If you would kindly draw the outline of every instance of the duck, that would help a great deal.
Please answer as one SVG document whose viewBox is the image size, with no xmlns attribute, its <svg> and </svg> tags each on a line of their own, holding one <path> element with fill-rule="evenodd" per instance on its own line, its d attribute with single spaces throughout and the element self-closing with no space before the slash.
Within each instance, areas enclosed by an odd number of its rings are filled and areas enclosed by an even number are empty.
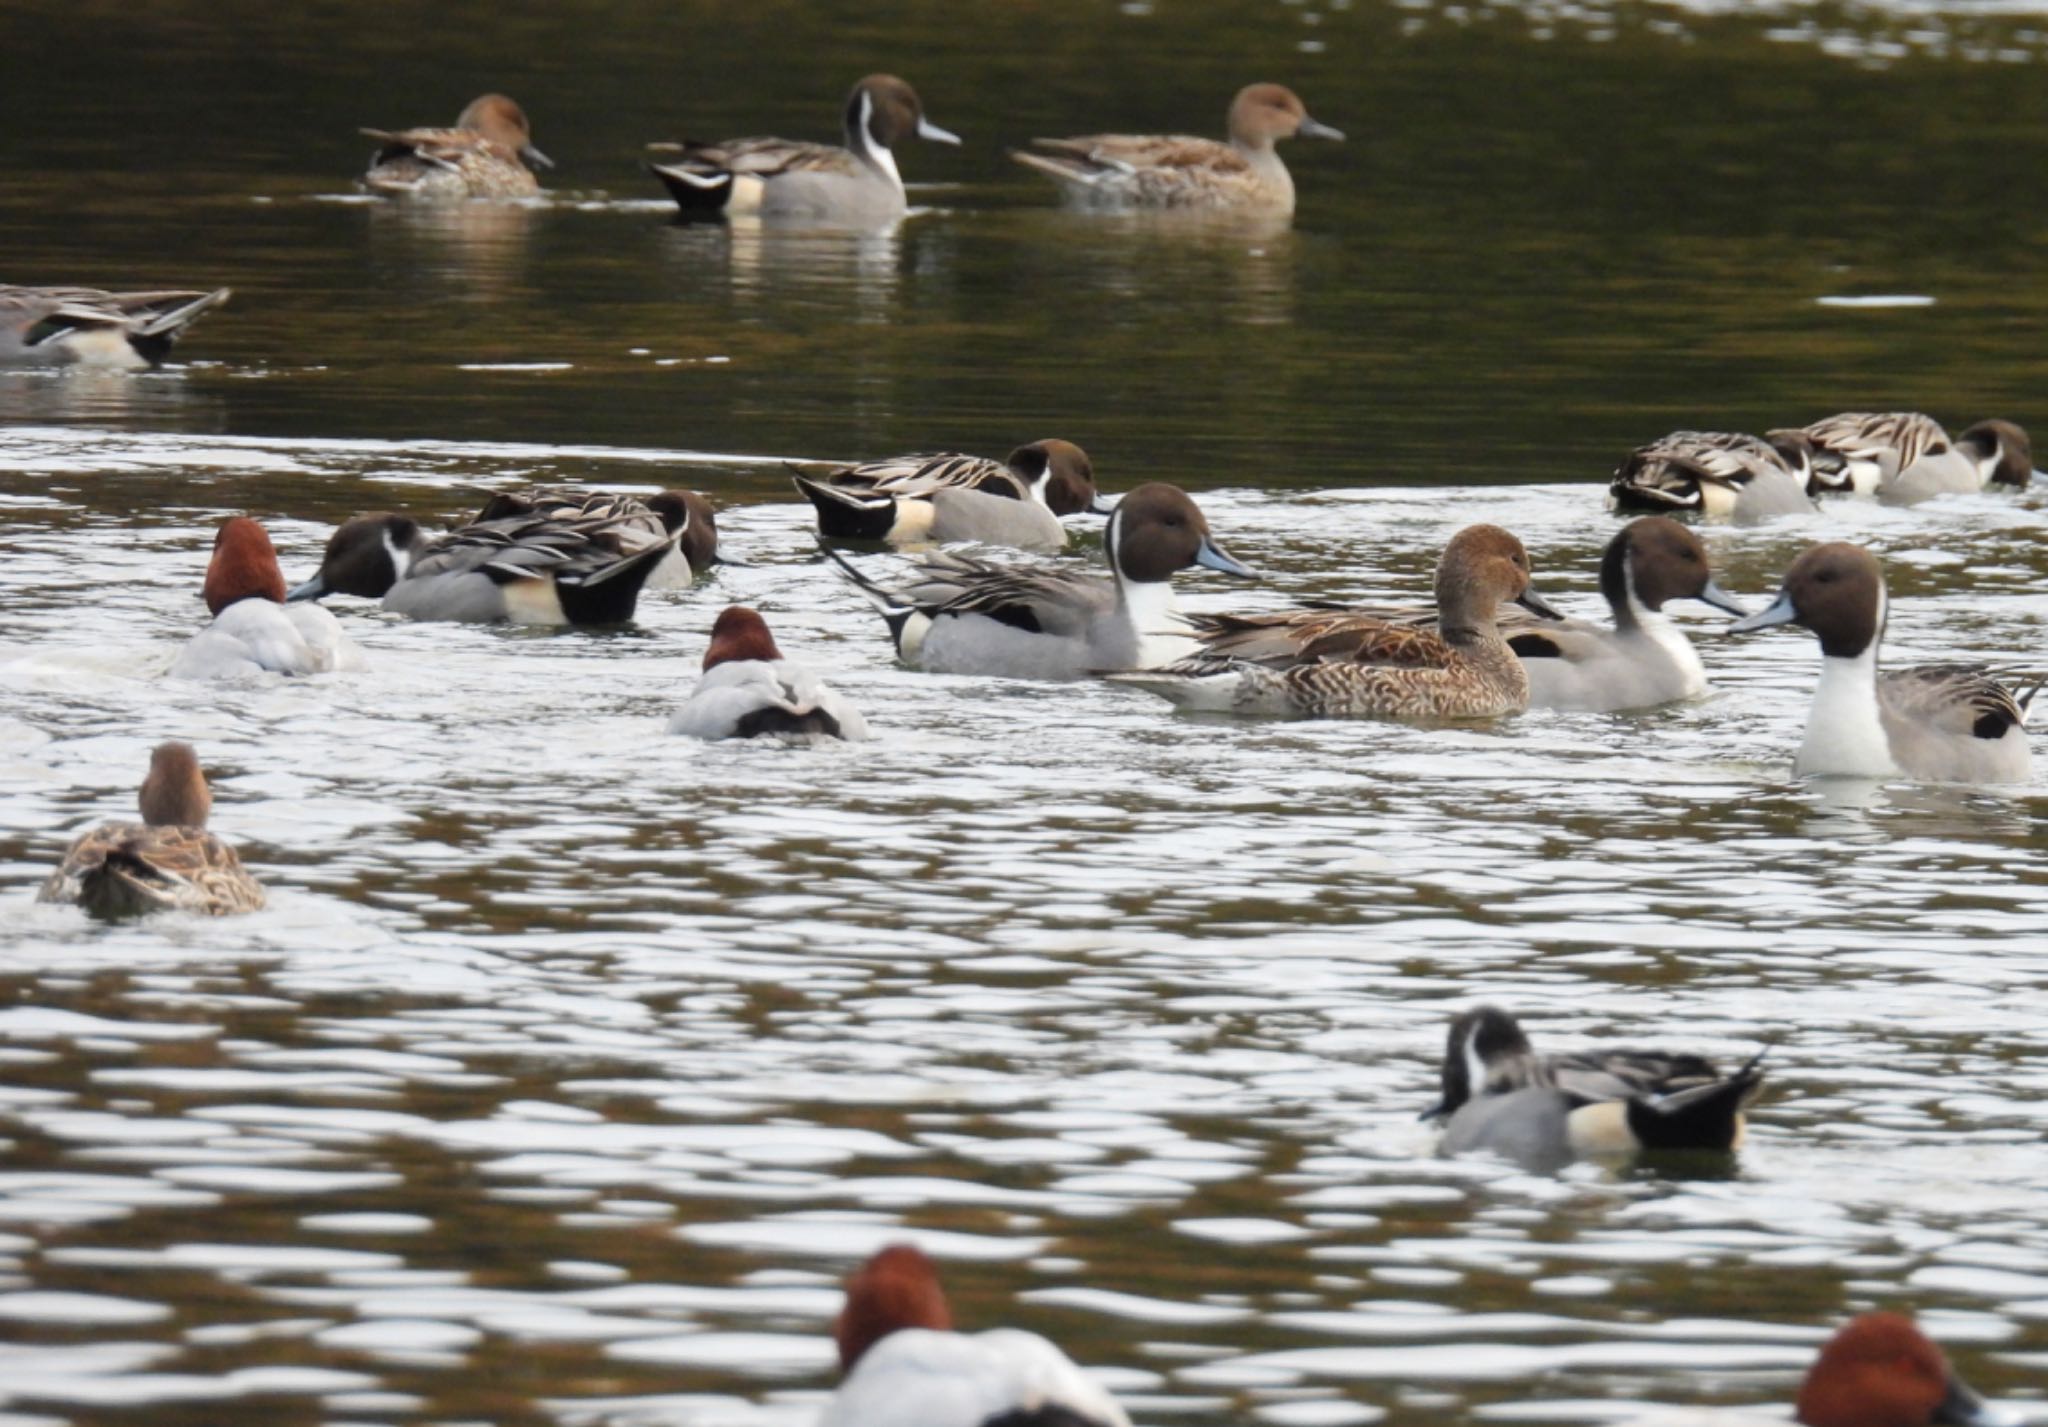
<svg viewBox="0 0 2048 1427">
<path fill-rule="evenodd" d="M 895 544 L 974 542 L 1037 550 L 1060 550 L 1068 541 L 1060 516 L 1079 513 L 1108 514 L 1111 508 L 1096 487 L 1092 464 L 1083 449 L 1064 440 L 1048 439 L 1017 447 L 1004 462 L 956 453 L 909 455 L 850 465 L 791 463 L 794 482 L 817 511 L 820 533 L 829 538 L 882 540 Z"/>
<path fill-rule="evenodd" d="M 121 919 L 166 910 L 188 911 L 210 916 L 236 915 L 260 909 L 266 901 L 261 886 L 242 865 L 234 849 L 206 828 L 212 796 L 194 750 L 189 743 L 171 741 L 157 744 L 139 794 L 142 823 L 104 823 L 77 838 L 37 893 L 38 902 L 75 904 L 101 919 Z"/>
<path fill-rule="evenodd" d="M 539 512 L 471 524 L 431 539 L 412 518 L 396 512 L 374 512 L 348 520 L 330 536 L 317 574 L 287 593 L 288 601 L 316 600 L 337 592 L 381 600 L 383 609 L 418 620 L 523 623 L 584 626 L 620 624 L 633 618 L 641 589 L 681 534 L 646 541 L 644 523 L 637 515 L 620 514 L 577 521 L 553 519 Z"/>
<path fill-rule="evenodd" d="M 971 1335 L 954 1331 L 951 1311 L 932 1260 L 912 1244 L 893 1244 L 878 1251 L 845 1281 L 845 1302 L 833 1326 L 843 1379 L 818 1420 L 818 1427 L 1104 1427 L 1129 1427 L 1130 1419 L 1115 1399 L 1045 1337 L 1019 1329 L 994 1329 Z"/>
<path fill-rule="evenodd" d="M 1104 537 L 1110 575 L 1046 566 L 1010 566 L 951 552 L 931 552 L 918 559 L 915 578 L 894 589 L 883 587 L 830 547 L 821 547 L 883 616 L 902 662 L 930 671 L 1056 681 L 1081 679 L 1103 668 L 1145 668 L 1181 657 L 1195 648 L 1169 582 L 1174 572 L 1197 565 L 1245 578 L 1256 574 L 1217 544 L 1201 511 L 1185 492 L 1167 483 L 1147 483 L 1124 495 L 1109 518 Z"/>
<path fill-rule="evenodd" d="M 1276 141 L 1297 136 L 1342 141 L 1344 133 L 1311 117 L 1299 96 L 1279 83 L 1256 83 L 1239 90 L 1227 113 L 1228 143 L 1190 136 L 1096 135 L 1031 141 L 1036 150 L 1011 150 L 1012 159 L 1054 179 L 1069 202 L 1085 207 L 1231 209 L 1290 215 L 1295 207 L 1295 184 L 1275 148 Z"/>
<path fill-rule="evenodd" d="M 1880 672 L 1877 661 L 1889 605 L 1881 563 L 1866 549 L 1846 542 L 1809 546 L 1788 569 L 1776 599 L 1768 607 L 1727 627 L 1734 635 L 1786 624 L 1800 624 L 1818 637 L 1823 655 L 1821 674 L 1793 769 L 1798 776 L 1885 778 L 1903 776 L 1926 781 L 1973 783 L 2023 783 L 2032 776 L 2026 722 L 2037 688 L 2014 692 L 1980 666 L 1948 663 Z"/>
<path fill-rule="evenodd" d="M 1732 1074 L 1724 1075 L 1709 1061 L 1697 1055 L 1628 1048 L 1612 1048 L 1561 1055 L 1537 1055 L 1513 1015 L 1487 1004 L 1460 1013 L 1451 1023 L 1441 1070 L 1442 1097 L 1422 1118 L 1443 1121 L 1442 1153 L 1490 1152 L 1534 1170 L 1551 1171 L 1579 1158 L 1623 1156 L 1646 1150 L 1732 1150 L 1740 1145 L 1745 1127 L 1744 1110 L 1761 1090 L 1761 1053 Z"/>
<path fill-rule="evenodd" d="M 495 93 L 478 96 L 465 107 L 451 128 L 420 128 L 398 131 L 364 128 L 359 131 L 381 145 L 361 183 L 368 192 L 388 197 L 417 200 L 501 199 L 531 197 L 541 192 L 535 169 L 554 167 L 553 161 L 533 145 L 530 124 L 524 110 L 510 97 Z"/>
<path fill-rule="evenodd" d="M 796 219 L 862 226 L 887 224 L 905 215 L 908 205 L 892 147 L 911 137 L 957 146 L 960 138 L 930 121 L 915 90 L 900 77 L 873 73 L 855 83 L 844 104 L 844 147 L 767 137 L 742 138 L 718 143 L 684 142 L 649 146 L 651 150 L 677 153 L 675 160 L 646 165 L 666 187 L 686 219 L 749 215 L 769 219 Z"/>
<path fill-rule="evenodd" d="M 1422 723 L 1499 717 L 1526 709 L 1530 696 L 1530 677 L 1498 628 L 1498 606 L 1511 600 L 1546 618 L 1563 618 L 1531 585 L 1529 560 L 1520 540 L 1499 526 L 1481 524 L 1460 530 L 1444 549 L 1435 576 L 1437 629 L 1419 628 L 1399 620 L 1341 611 L 1306 610 L 1267 615 L 1197 617 L 1194 622 L 1202 649 L 1194 655 L 1148 670 L 1108 672 L 1106 678 L 1153 692 L 1185 708 L 1204 711 L 1303 717 L 1375 717 Z"/>
<path fill-rule="evenodd" d="M 543 486 L 493 494 L 471 523 L 535 516 L 572 523 L 614 522 L 622 549 L 631 550 L 651 541 L 665 542 L 674 535 L 667 554 L 646 581 L 644 589 L 685 589 L 714 565 L 728 563 L 719 546 L 715 512 L 703 495 L 683 489 L 665 490 L 649 496 L 558 486 Z"/>
<path fill-rule="evenodd" d="M 1749 524 L 1788 515 L 1815 513 L 1818 509 L 1808 491 L 1815 445 L 1803 431 L 1776 431 L 1769 440 L 1742 433 L 1686 431 L 1675 431 L 1636 449 L 1615 469 L 1610 486 L 1610 508 L 1621 513 L 1693 512 L 1707 519 Z"/>
<path fill-rule="evenodd" d="M 366 665 L 359 648 L 348 638 L 331 612 L 313 605 L 287 605 L 285 583 L 271 539 L 261 523 L 244 515 L 226 518 L 217 529 L 202 592 L 213 621 L 187 643 L 169 670 L 170 677 L 195 680 L 245 678 L 268 672 L 294 676 L 362 669 Z"/>
<path fill-rule="evenodd" d="M 1935 418 L 1919 412 L 1866 413 L 1850 412 L 1829 417 L 1800 429 L 1815 447 L 1810 493 L 1873 495 L 1886 504 L 1909 505 L 1943 494 L 1972 493 L 1994 485 L 2022 489 L 2034 478 L 2030 441 L 2023 427 L 2000 418 L 1978 422 L 1953 441 Z"/>
<path fill-rule="evenodd" d="M 723 610 L 714 622 L 699 681 L 684 704 L 671 718 L 668 732 L 708 740 L 768 736 L 866 741 L 870 736 L 863 716 L 843 697 L 801 666 L 786 661 L 761 614 L 750 607 L 735 605 Z"/>
<path fill-rule="evenodd" d="M 161 365 L 185 330 L 200 316 L 230 299 L 232 289 L 116 292 L 85 288 L 0 285 L 0 365 L 41 366 L 73 365 L 123 370 L 143 370 Z"/>
<path fill-rule="evenodd" d="M 1804 1377 L 1795 1403 L 1795 1420 L 1805 1427 L 2012 1427 L 2016 1420 L 1994 1408 L 1955 1373 L 1946 1356 L 1905 1313 L 1872 1311 L 1848 1321 L 1825 1344 Z M 1664 1410 L 1618 1423 L 1616 1427 L 1787 1427 L 1784 1417 L 1736 1410 Z"/>
</svg>

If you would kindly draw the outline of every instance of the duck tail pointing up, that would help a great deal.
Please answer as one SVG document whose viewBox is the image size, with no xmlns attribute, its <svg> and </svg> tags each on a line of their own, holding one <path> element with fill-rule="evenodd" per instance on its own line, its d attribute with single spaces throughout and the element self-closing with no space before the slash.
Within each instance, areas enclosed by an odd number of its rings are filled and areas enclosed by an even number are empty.
<svg viewBox="0 0 2048 1427">
<path fill-rule="evenodd" d="M 1760 1091 L 1762 1050 L 1740 1070 L 1726 1078 L 1655 1099 L 1644 1097 L 1629 1100 L 1627 1111 L 1629 1129 L 1643 1150 L 1690 1149 L 1729 1150 L 1740 1144 L 1744 1126 L 1744 1109 Z"/>
<path fill-rule="evenodd" d="M 842 490 L 802 474 L 793 474 L 792 479 L 799 490 L 816 509 L 821 534 L 827 537 L 878 540 L 885 539 L 895 524 L 896 514 L 894 497 Z"/>
<path fill-rule="evenodd" d="M 556 592 L 569 623 L 580 625 L 604 625 L 625 623 L 633 618 L 642 587 L 680 537 L 680 529 L 646 547 L 579 578 L 557 577 Z"/>
</svg>

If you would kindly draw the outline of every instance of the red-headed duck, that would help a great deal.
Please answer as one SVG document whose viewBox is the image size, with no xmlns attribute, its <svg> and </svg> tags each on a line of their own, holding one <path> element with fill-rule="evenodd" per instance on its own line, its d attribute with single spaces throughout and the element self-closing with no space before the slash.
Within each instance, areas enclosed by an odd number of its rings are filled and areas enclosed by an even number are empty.
<svg viewBox="0 0 2048 1427">
<path fill-rule="evenodd" d="M 262 525 L 249 517 L 226 518 L 218 529 L 202 590 L 213 621 L 185 646 L 169 671 L 172 677 L 191 679 L 243 678 L 266 672 L 300 675 L 360 669 L 365 661 L 331 614 L 317 606 L 285 605 L 286 588 L 272 542 Z"/>
<path fill-rule="evenodd" d="M 844 1379 L 819 1420 L 818 1427 L 981 1427 L 1000 1422 L 1053 1422 L 1069 1427 L 1129 1427 L 1129 1418 L 1107 1391 L 1086 1376 L 1059 1348 L 1033 1332 L 1001 1328 L 972 1335 L 953 1332 L 951 1314 L 931 1260 L 913 1245 L 899 1244 L 882 1249 L 846 1281 L 846 1301 L 834 1327 Z"/>
<path fill-rule="evenodd" d="M 870 736 L 860 712 L 808 670 L 784 659 L 760 613 L 743 606 L 730 606 L 717 617 L 703 663 L 703 674 L 683 706 L 671 717 L 669 732 L 706 739 L 767 736 L 864 740 Z"/>
</svg>

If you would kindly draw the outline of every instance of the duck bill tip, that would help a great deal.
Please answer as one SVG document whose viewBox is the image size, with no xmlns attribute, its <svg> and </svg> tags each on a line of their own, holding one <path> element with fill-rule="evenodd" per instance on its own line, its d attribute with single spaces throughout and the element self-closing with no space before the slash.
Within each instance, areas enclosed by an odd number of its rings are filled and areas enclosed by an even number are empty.
<svg viewBox="0 0 2048 1427">
<path fill-rule="evenodd" d="M 1196 563 L 1204 567 L 1243 578 L 1259 578 L 1258 572 L 1240 562 L 1213 542 L 1205 538 L 1199 547 L 1196 556 Z"/>
<path fill-rule="evenodd" d="M 288 591 L 285 598 L 287 602 L 299 602 L 319 599 L 329 592 L 322 576 L 317 575 Z"/>
<path fill-rule="evenodd" d="M 1732 635 L 1745 633 L 1794 622 L 1797 618 L 1797 612 L 1789 597 L 1781 593 L 1768 607 L 1739 619 L 1727 627 L 1725 632 Z"/>
<path fill-rule="evenodd" d="M 925 140 L 957 146 L 963 143 L 959 136 L 935 124 L 921 116 L 918 122 L 916 134 Z"/>
<path fill-rule="evenodd" d="M 1345 141 L 1346 135 L 1341 130 L 1311 118 L 1304 118 L 1297 132 L 1297 136 L 1335 141 Z"/>
<path fill-rule="evenodd" d="M 533 145 L 527 144 L 519 151 L 522 158 L 529 166 L 552 170 L 557 166 L 552 159 Z"/>
<path fill-rule="evenodd" d="M 1567 617 L 1532 587 L 1524 590 L 1513 602 L 1544 619 L 1562 621 Z"/>
<path fill-rule="evenodd" d="M 1702 602 L 1740 618 L 1748 618 L 1753 612 L 1748 606 L 1723 590 L 1714 581 L 1709 580 L 1696 598 Z"/>
</svg>

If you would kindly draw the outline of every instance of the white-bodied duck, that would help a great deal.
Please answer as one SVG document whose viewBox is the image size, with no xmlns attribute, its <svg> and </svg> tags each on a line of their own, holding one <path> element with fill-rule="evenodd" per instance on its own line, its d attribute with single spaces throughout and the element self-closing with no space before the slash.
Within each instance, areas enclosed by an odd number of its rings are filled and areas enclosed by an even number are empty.
<svg viewBox="0 0 2048 1427">
<path fill-rule="evenodd" d="M 716 618 L 703 662 L 701 679 L 668 724 L 670 733 L 710 740 L 764 736 L 861 741 L 870 737 L 864 718 L 852 704 L 806 668 L 785 660 L 761 614 L 746 606 L 730 606 Z"/>
<path fill-rule="evenodd" d="M 409 516 L 382 511 L 353 518 L 338 528 L 328 542 L 319 571 L 286 597 L 295 602 L 340 593 L 381 600 L 382 608 L 417 620 L 504 621 L 557 625 L 611 625 L 632 619 L 641 589 L 678 540 L 677 532 L 650 541 L 639 516 L 629 513 L 577 521 L 531 513 L 472 524 L 432 539 Z"/>
<path fill-rule="evenodd" d="M 843 1379 L 818 1420 L 818 1427 L 1102 1427 L 1129 1427 L 1129 1418 L 1112 1396 L 1045 1337 L 1019 1329 L 994 1329 L 971 1335 L 953 1331 L 951 1312 L 931 1260 L 916 1247 L 900 1243 L 881 1250 L 846 1280 L 845 1303 L 834 1325 Z"/>
<path fill-rule="evenodd" d="M 1279 84 L 1257 83 L 1238 91 L 1227 114 L 1228 143 L 1184 135 L 1164 136 L 1106 134 L 1031 141 L 1037 151 L 1012 150 L 1015 160 L 1053 178 L 1069 201 L 1088 207 L 1226 209 L 1285 215 L 1295 208 L 1295 185 L 1275 146 L 1277 141 L 1300 136 L 1342 141 L 1343 133 L 1312 118 L 1295 92 Z"/>
<path fill-rule="evenodd" d="M 1814 513 L 1817 509 L 1808 493 L 1815 445 L 1803 431 L 1778 431 L 1768 440 L 1743 433 L 1677 431 L 1637 448 L 1615 471 L 1610 484 L 1610 507 L 1616 511 L 1654 514 L 1695 513 L 1705 518 L 1747 524 L 1787 515 Z"/>
<path fill-rule="evenodd" d="M 0 285 L 0 365 L 76 365 L 131 370 L 153 367 L 164 361 L 185 329 L 201 315 L 228 300 L 232 290 L 112 292 L 83 288 Z"/>
<path fill-rule="evenodd" d="M 419 200 L 495 199 L 529 197 L 540 192 L 535 170 L 555 166 L 533 143 L 530 123 L 522 108 L 507 96 L 493 93 L 480 96 L 465 107 L 452 128 L 420 128 L 398 131 L 364 128 L 360 132 L 381 145 L 361 183 L 368 192 L 388 197 Z"/>
<path fill-rule="evenodd" d="M 203 587 L 203 597 L 214 619 L 187 643 L 169 670 L 171 677 L 196 680 L 251 677 L 266 672 L 297 676 L 364 668 L 364 657 L 331 613 L 315 605 L 287 605 L 285 583 L 272 542 L 263 526 L 249 517 L 229 517 L 218 528 Z"/>
<path fill-rule="evenodd" d="M 686 218 L 748 215 L 859 226 L 887 224 L 907 212 L 905 191 L 892 150 L 911 136 L 957 146 L 959 138 L 928 120 L 916 90 L 895 75 L 873 74 L 858 81 L 845 101 L 843 147 L 771 137 L 650 145 L 651 150 L 676 153 L 674 160 L 648 163 L 648 169 L 662 181 Z"/>
<path fill-rule="evenodd" d="M 1875 495 L 1887 504 L 1912 504 L 1943 494 L 1971 493 L 1988 487 L 2025 488 L 2034 477 L 2028 433 L 2013 422 L 1994 419 L 1976 423 L 1954 440 L 1934 418 L 1919 412 L 1849 413 L 1825 418 L 1800 430 L 1814 445 L 1810 493 Z"/>
<path fill-rule="evenodd" d="M 1201 511 L 1186 493 L 1167 483 L 1148 483 L 1123 496 L 1111 515 L 1103 537 L 1111 574 L 1042 566 L 1011 566 L 939 551 L 920 557 L 914 579 L 896 588 L 884 587 L 832 550 L 826 550 L 884 617 L 902 662 L 933 671 L 1053 680 L 1077 679 L 1106 668 L 1146 668 L 1183 656 L 1195 647 L 1169 581 L 1177 571 L 1199 565 L 1242 577 L 1255 574 L 1218 546 Z"/>
<path fill-rule="evenodd" d="M 1798 623 L 1818 636 L 1823 657 L 1821 674 L 1794 767 L 1799 776 L 1906 777 L 1930 781 L 1985 783 L 2025 782 L 2032 773 L 2025 721 L 2036 689 L 2016 694 L 1979 666 L 1951 663 L 1880 672 L 1878 658 L 1889 603 L 1881 564 L 1869 551 L 1846 542 L 1812 546 L 1794 560 L 1772 605 L 1729 626 L 1730 634 Z"/>
<path fill-rule="evenodd" d="M 1547 618 L 1562 618 L 1530 585 L 1530 563 L 1520 540 L 1497 525 L 1475 525 L 1462 530 L 1446 545 L 1435 575 L 1437 628 L 1423 629 L 1395 619 L 1338 611 L 1294 611 L 1271 615 L 1195 617 L 1202 652 L 1161 667 L 1107 675 L 1195 710 L 1295 717 L 1372 717 L 1424 723 L 1499 717 L 1528 707 L 1530 678 L 1498 627 L 1499 606 L 1514 601 Z"/>
<path fill-rule="evenodd" d="M 114 919 L 173 909 L 217 916 L 250 912 L 265 905 L 262 888 L 242 865 L 233 848 L 205 828 L 211 807 L 211 793 L 191 745 L 168 741 L 155 747 L 139 800 L 142 823 L 105 823 L 78 837 L 38 893 L 38 902 L 77 904 L 96 917 Z"/>
<path fill-rule="evenodd" d="M 832 538 L 883 540 L 897 544 L 974 542 L 1050 551 L 1065 546 L 1068 534 L 1058 517 L 1082 513 L 1107 514 L 1112 507 L 1100 497 L 1089 456 L 1072 442 L 1048 438 L 1019 447 L 1004 462 L 956 453 L 903 456 L 849 465 L 791 462 L 795 484 L 817 510 L 820 534 Z"/>
<path fill-rule="evenodd" d="M 1535 1170 L 1556 1170 L 1576 1158 L 1623 1156 L 1647 1150 L 1731 1150 L 1741 1144 L 1745 1109 L 1760 1090 L 1760 1055 L 1732 1074 L 1724 1074 L 1702 1056 L 1631 1048 L 1614 1048 L 1560 1055 L 1537 1055 L 1514 1017 L 1495 1006 L 1482 1006 L 1459 1014 L 1451 1024 L 1441 1071 L 1442 1099 L 1423 1116 L 1444 1121 L 1443 1153 L 1490 1152 Z"/>
</svg>

